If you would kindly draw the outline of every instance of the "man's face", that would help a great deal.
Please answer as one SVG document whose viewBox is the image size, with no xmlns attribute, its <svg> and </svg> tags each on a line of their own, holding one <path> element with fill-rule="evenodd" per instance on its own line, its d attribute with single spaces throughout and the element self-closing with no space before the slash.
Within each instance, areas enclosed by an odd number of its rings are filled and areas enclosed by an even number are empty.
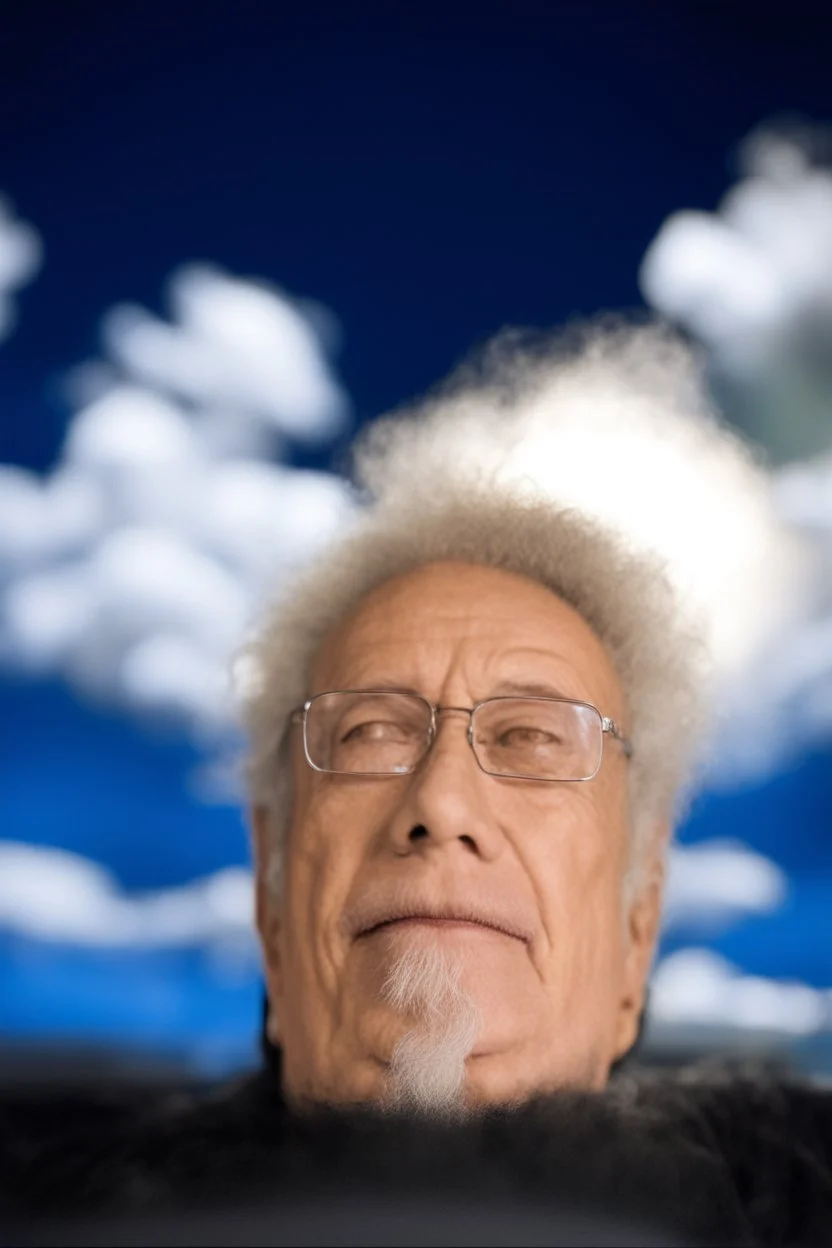
<svg viewBox="0 0 832 1248">
<path fill-rule="evenodd" d="M 564 1084 L 602 1086 L 611 1063 L 635 1038 L 658 913 L 658 884 L 627 907 L 623 886 L 630 850 L 626 757 L 614 740 L 605 736 L 602 765 L 594 779 L 583 783 L 504 779 L 481 771 L 468 741 L 466 715 L 441 714 L 432 750 L 412 774 L 379 778 L 318 773 L 305 763 L 300 727 L 292 741 L 293 803 L 285 851 L 282 898 L 270 899 L 260 876 L 258 913 L 266 963 L 273 1036 L 282 1046 L 286 1095 L 336 1103 L 385 1100 L 394 1048 L 414 1022 L 382 992 L 392 965 L 410 953 L 439 948 L 457 970 L 461 987 L 476 1004 L 480 1026 L 464 1068 L 464 1098 L 469 1105 L 511 1101 Z M 627 728 L 627 713 L 618 677 L 600 641 L 579 614 L 541 585 L 513 573 L 465 564 L 436 563 L 392 580 L 368 596 L 332 633 L 315 660 L 311 692 L 389 688 L 417 691 L 439 706 L 469 707 L 512 686 L 591 703 Z M 484 922 L 402 922 L 362 932 L 361 916 L 384 909 L 481 915 Z M 266 812 L 258 811 L 255 822 L 262 863 L 268 838 Z"/>
</svg>

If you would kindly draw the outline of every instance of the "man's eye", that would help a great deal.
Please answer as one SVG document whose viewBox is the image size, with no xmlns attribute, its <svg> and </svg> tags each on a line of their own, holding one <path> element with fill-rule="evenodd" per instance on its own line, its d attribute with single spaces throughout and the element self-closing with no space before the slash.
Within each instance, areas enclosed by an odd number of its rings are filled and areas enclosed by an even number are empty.
<svg viewBox="0 0 832 1248">
<path fill-rule="evenodd" d="M 361 741 L 365 742 L 399 740 L 406 735 L 405 729 L 400 725 L 390 721 L 382 721 L 376 720 L 359 723 L 348 729 L 342 731 L 340 737 L 341 743 Z"/>
<path fill-rule="evenodd" d="M 561 743 L 561 739 L 554 734 L 539 728 L 527 726 L 513 726 L 501 731 L 497 736 L 497 743 L 502 747 L 508 748 L 530 746 L 536 747 L 557 745 Z"/>
</svg>

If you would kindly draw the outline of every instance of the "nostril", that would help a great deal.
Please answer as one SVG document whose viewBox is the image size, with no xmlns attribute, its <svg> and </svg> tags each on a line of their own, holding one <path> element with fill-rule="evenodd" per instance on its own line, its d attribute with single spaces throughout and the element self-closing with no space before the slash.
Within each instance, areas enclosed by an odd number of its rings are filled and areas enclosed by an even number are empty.
<svg viewBox="0 0 832 1248">
<path fill-rule="evenodd" d="M 476 852 L 476 845 L 474 840 L 471 836 L 467 835 L 463 835 L 459 838 L 465 846 L 472 851 Z"/>
<path fill-rule="evenodd" d="M 413 826 L 409 834 L 409 841 L 414 842 L 425 839 L 429 836 L 428 829 L 422 824 Z"/>
</svg>

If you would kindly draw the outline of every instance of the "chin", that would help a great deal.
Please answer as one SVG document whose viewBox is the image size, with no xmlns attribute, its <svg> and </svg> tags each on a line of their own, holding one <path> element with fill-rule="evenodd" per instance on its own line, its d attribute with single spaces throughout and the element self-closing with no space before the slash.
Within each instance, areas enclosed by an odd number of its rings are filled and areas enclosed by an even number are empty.
<svg viewBox="0 0 832 1248">
<path fill-rule="evenodd" d="M 544 1068 L 535 1067 L 525 1058 L 511 1055 L 505 1051 L 486 1051 L 472 1053 L 466 1064 L 464 1100 L 466 1108 L 474 1110 L 491 1106 L 521 1104 L 537 1096 L 549 1095 L 561 1089 L 598 1090 L 606 1083 L 606 1074 L 595 1057 L 590 1060 L 583 1056 L 565 1056 L 555 1065 L 549 1061 Z"/>
<path fill-rule="evenodd" d="M 539 1078 L 516 1070 L 505 1054 L 487 1052 L 472 1055 L 467 1064 L 464 1097 L 465 1108 L 473 1111 L 492 1106 L 518 1104 L 547 1089 L 546 1083 Z"/>
<path fill-rule="evenodd" d="M 330 1072 L 329 1076 L 306 1080 L 301 1088 L 294 1087 L 291 1080 L 284 1078 L 282 1090 L 288 1104 L 301 1111 L 324 1107 L 347 1109 L 365 1107 L 383 1107 L 388 1101 L 389 1066 L 372 1058 L 355 1064 L 351 1069 Z"/>
</svg>

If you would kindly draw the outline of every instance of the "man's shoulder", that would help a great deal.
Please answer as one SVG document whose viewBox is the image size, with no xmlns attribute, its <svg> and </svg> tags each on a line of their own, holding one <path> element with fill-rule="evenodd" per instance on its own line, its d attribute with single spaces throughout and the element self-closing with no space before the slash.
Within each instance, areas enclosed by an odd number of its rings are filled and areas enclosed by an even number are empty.
<svg viewBox="0 0 832 1248">
<path fill-rule="evenodd" d="M 653 1209 L 669 1217 L 678 1205 L 697 1206 L 696 1227 L 745 1224 L 764 1242 L 811 1241 L 809 1230 L 832 1219 L 832 1093 L 817 1084 L 765 1066 L 711 1062 L 671 1071 L 641 1069 L 617 1077 L 604 1093 L 560 1092 L 511 1109 L 490 1111 L 464 1123 L 447 1124 L 362 1110 L 322 1111 L 300 1118 L 288 1113 L 271 1076 L 258 1074 L 204 1094 L 159 1105 L 136 1122 L 119 1184 L 140 1199 L 210 1194 L 223 1198 L 259 1188 L 279 1193 L 367 1187 L 450 1194 L 496 1189 L 560 1201 L 573 1196 L 584 1203 L 620 1201 L 638 1218 Z"/>
<path fill-rule="evenodd" d="M 832 1229 L 832 1089 L 826 1084 L 765 1064 L 708 1062 L 667 1073 L 642 1071 L 624 1077 L 609 1088 L 611 1098 L 631 1107 L 636 1116 L 647 1122 L 665 1124 L 695 1147 L 718 1159 L 729 1179 L 753 1233 L 765 1244 L 828 1242 Z"/>
<path fill-rule="evenodd" d="M 42 1211 L 154 1205 L 215 1183 L 228 1183 L 252 1174 L 252 1165 L 280 1132 L 284 1112 L 271 1080 L 259 1073 L 215 1086 L 195 1085 L 173 1090 L 122 1088 L 103 1091 L 80 1090 L 19 1089 L 0 1097 L 0 1212 L 4 1206 Z"/>
<path fill-rule="evenodd" d="M 606 1094 L 614 1104 L 649 1115 L 677 1119 L 683 1123 L 699 1123 L 713 1138 L 726 1144 L 749 1131 L 758 1132 L 763 1123 L 770 1135 L 782 1134 L 785 1141 L 808 1138 L 830 1146 L 828 1127 L 832 1119 L 832 1084 L 797 1073 L 777 1063 L 713 1059 L 673 1069 L 636 1067 L 612 1080 Z"/>
<path fill-rule="evenodd" d="M 762 1068 L 708 1064 L 671 1072 L 638 1070 L 616 1076 L 604 1093 L 558 1092 L 511 1109 L 491 1110 L 459 1125 L 360 1111 L 326 1111 L 301 1117 L 288 1113 L 272 1074 L 257 1073 L 211 1089 L 191 1090 L 163 1097 L 98 1100 L 93 1108 L 76 1103 L 46 1122 L 22 1103 L 0 1112 L 4 1172 L 16 1207 L 40 1210 L 149 1210 L 177 1205 L 232 1202 L 250 1193 L 269 1192 L 269 1198 L 349 1188 L 470 1196 L 485 1190 L 521 1194 L 543 1201 L 573 1199 L 596 1208 L 624 1208 L 638 1218 L 653 1213 L 670 1221 L 676 1208 L 686 1208 L 701 1239 L 724 1225 L 736 1239 L 746 1227 L 760 1243 L 813 1242 L 812 1232 L 832 1218 L 832 1095 L 825 1088 Z"/>
</svg>

